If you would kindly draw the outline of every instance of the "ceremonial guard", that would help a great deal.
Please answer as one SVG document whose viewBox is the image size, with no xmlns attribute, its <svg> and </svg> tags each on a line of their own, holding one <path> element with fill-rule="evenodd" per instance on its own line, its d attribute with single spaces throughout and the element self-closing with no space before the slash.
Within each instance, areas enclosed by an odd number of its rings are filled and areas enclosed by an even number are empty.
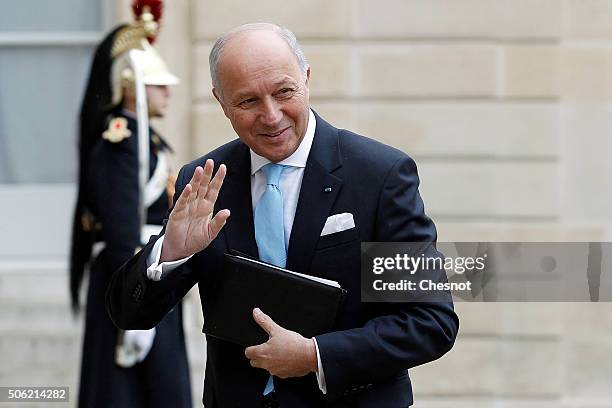
<svg viewBox="0 0 612 408">
<path fill-rule="evenodd" d="M 80 160 L 79 187 L 74 220 L 71 253 L 70 282 L 73 310 L 79 310 L 79 290 L 85 271 L 89 269 L 89 275 L 78 404 L 81 408 L 108 407 L 191 407 L 191 392 L 180 302 L 153 330 L 118 331 L 105 309 L 105 292 L 112 274 L 154 235 L 158 234 L 172 199 L 174 184 L 169 168 L 168 155 L 171 151 L 166 141 L 149 126 L 149 117 L 162 117 L 165 113 L 169 96 L 168 86 L 178 83 L 178 79 L 169 72 L 163 60 L 151 45 L 155 37 L 162 9 L 161 0 L 135 0 L 133 6 L 137 22 L 129 25 L 121 25 L 110 32 L 96 50 L 80 115 Z"/>
</svg>

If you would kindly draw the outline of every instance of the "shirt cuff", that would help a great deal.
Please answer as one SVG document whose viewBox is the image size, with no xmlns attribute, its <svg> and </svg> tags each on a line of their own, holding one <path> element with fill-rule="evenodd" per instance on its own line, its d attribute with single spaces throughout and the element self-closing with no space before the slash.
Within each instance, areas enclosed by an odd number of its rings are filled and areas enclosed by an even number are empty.
<svg viewBox="0 0 612 408">
<path fill-rule="evenodd" d="M 323 394 L 326 394 L 327 392 L 324 374 L 320 355 L 318 345 L 316 340 L 317 339 L 313 337 L 314 342 L 317 356 L 317 367 L 316 376 L 319 388 Z"/>
<path fill-rule="evenodd" d="M 157 240 L 147 258 L 147 276 L 150 280 L 157 281 L 161 280 L 166 274 L 174 270 L 189 260 L 193 255 L 179 260 L 167 262 L 159 263 L 161 255 L 164 235 L 161 235 Z"/>
</svg>

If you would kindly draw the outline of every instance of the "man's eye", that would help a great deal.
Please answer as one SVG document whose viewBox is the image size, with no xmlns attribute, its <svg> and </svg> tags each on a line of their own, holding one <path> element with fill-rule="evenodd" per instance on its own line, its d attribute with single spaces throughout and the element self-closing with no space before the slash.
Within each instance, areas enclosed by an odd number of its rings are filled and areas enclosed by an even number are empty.
<svg viewBox="0 0 612 408">
<path fill-rule="evenodd" d="M 256 99 L 254 98 L 249 98 L 244 100 L 239 103 L 240 106 L 246 106 L 251 104 L 255 102 Z"/>
<path fill-rule="evenodd" d="M 291 88 L 282 88 L 278 93 L 278 95 L 283 96 L 287 95 L 293 92 L 293 89 Z"/>
</svg>

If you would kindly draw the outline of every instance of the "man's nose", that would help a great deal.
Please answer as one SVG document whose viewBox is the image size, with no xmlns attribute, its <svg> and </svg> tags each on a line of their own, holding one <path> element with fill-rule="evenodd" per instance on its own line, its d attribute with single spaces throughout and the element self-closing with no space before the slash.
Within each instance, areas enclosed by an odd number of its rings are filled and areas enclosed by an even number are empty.
<svg viewBox="0 0 612 408">
<path fill-rule="evenodd" d="M 279 104 L 272 98 L 268 98 L 263 100 L 262 109 L 263 109 L 260 115 L 260 119 L 263 124 L 269 127 L 273 127 L 279 123 L 282 118 L 282 113 Z"/>
</svg>

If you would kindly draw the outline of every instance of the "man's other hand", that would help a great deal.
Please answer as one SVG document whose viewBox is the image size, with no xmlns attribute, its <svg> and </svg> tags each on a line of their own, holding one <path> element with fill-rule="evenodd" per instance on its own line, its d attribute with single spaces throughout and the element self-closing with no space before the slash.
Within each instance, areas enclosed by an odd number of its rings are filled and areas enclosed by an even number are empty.
<svg viewBox="0 0 612 408">
<path fill-rule="evenodd" d="M 254 321 L 269 334 L 269 340 L 262 344 L 245 348 L 245 355 L 250 361 L 251 366 L 267 370 L 270 374 L 280 378 L 301 377 L 317 370 L 317 360 L 315 344 L 313 339 L 308 339 L 293 331 L 285 329 L 277 324 L 268 316 L 256 307 L 253 312 Z"/>
<path fill-rule="evenodd" d="M 174 261 L 188 257 L 206 248 L 216 237 L 230 215 L 230 211 L 226 209 L 221 210 L 213 217 L 214 206 L 216 201 L 226 173 L 226 166 L 221 164 L 213 178 L 214 161 L 210 159 L 205 164 L 203 169 L 200 165 L 196 168 L 192 178 L 182 191 L 171 212 L 166 227 L 160 262 Z"/>
</svg>

